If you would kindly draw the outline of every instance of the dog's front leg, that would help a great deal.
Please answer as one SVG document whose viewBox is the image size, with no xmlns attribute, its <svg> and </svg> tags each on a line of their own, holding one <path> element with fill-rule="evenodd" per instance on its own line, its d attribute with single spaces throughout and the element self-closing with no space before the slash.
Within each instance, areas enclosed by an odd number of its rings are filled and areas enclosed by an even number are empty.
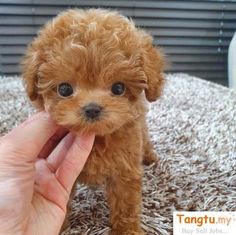
<svg viewBox="0 0 236 235">
<path fill-rule="evenodd" d="M 125 175 L 115 177 L 109 180 L 107 184 L 107 190 L 108 202 L 110 206 L 111 212 L 110 219 L 112 231 L 111 230 L 111 235 L 142 235 L 144 234 L 141 228 L 140 223 L 141 205 L 142 191 L 141 193 L 142 187 L 142 177 L 141 173 L 137 175 L 137 172 L 130 172 L 128 175 L 127 171 Z"/>
</svg>

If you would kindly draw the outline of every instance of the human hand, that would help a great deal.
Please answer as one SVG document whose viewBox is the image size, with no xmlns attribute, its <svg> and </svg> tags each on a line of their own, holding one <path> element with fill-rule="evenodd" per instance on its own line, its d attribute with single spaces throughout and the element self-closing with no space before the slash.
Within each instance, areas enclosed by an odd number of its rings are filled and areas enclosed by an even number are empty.
<svg viewBox="0 0 236 235">
<path fill-rule="evenodd" d="M 66 212 L 66 207 L 73 184 L 81 171 L 91 150 L 94 139 L 94 135 L 79 135 L 75 136 L 69 132 L 54 149 L 55 145 L 66 133 L 66 130 L 61 128 L 52 121 L 47 113 L 42 112 L 33 116 L 4 136 L 0 138 L 0 219 L 1 223 L 0 230 L 0 235 L 57 235 L 59 232 L 65 218 Z"/>
</svg>

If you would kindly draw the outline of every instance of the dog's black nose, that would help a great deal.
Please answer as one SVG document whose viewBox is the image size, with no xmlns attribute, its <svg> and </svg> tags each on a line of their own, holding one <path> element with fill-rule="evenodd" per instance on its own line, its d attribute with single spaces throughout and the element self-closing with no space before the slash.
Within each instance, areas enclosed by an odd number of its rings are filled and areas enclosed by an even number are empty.
<svg viewBox="0 0 236 235">
<path fill-rule="evenodd" d="M 100 116 L 102 108 L 102 107 L 95 103 L 91 103 L 83 107 L 84 113 L 84 115 L 87 117 L 85 118 L 92 119 L 90 120 L 96 119 Z"/>
</svg>

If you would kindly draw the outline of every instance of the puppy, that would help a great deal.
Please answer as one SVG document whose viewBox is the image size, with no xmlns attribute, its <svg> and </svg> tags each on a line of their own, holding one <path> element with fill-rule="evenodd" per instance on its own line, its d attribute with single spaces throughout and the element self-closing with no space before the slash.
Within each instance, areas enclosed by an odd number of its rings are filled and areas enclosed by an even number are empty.
<svg viewBox="0 0 236 235">
<path fill-rule="evenodd" d="M 78 182 L 90 185 L 105 185 L 108 201 L 111 211 L 110 219 L 112 235 L 139 235 L 144 234 L 141 228 L 140 218 L 141 210 L 142 180 L 142 162 L 151 163 L 155 161 L 156 157 L 149 139 L 145 118 L 145 100 L 154 101 L 161 95 L 164 79 L 162 74 L 164 63 L 163 56 L 152 44 L 152 37 L 143 31 L 136 28 L 133 22 L 115 12 L 97 9 L 89 10 L 69 10 L 62 13 L 44 26 L 27 50 L 23 63 L 23 78 L 28 96 L 35 106 L 40 110 L 47 110 L 58 124 L 67 128 L 73 132 L 92 132 L 96 134 L 94 146 L 82 172 L 78 178 Z"/>
</svg>

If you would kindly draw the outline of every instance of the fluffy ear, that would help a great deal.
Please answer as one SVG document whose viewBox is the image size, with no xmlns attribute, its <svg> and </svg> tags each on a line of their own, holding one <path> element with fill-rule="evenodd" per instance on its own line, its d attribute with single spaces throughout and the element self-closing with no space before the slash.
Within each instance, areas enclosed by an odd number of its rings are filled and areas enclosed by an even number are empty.
<svg viewBox="0 0 236 235">
<path fill-rule="evenodd" d="M 157 99 L 161 94 L 163 88 L 164 82 L 163 72 L 165 64 L 165 61 L 164 56 L 157 48 L 153 47 L 152 43 L 152 39 L 150 36 L 146 36 L 144 40 L 147 42 L 143 45 L 143 68 L 147 78 L 147 84 L 148 88 L 146 89 L 145 90 L 145 94 L 148 101 L 151 102 L 156 101 Z"/>
<path fill-rule="evenodd" d="M 38 92 L 37 86 L 38 78 L 38 70 L 41 64 L 42 64 L 42 60 L 40 60 L 39 51 L 36 50 L 30 45 L 27 50 L 26 55 L 25 55 L 21 64 L 22 66 L 22 77 L 23 81 L 26 91 L 27 94 L 30 99 L 39 109 L 42 108 L 42 97 Z"/>
</svg>

